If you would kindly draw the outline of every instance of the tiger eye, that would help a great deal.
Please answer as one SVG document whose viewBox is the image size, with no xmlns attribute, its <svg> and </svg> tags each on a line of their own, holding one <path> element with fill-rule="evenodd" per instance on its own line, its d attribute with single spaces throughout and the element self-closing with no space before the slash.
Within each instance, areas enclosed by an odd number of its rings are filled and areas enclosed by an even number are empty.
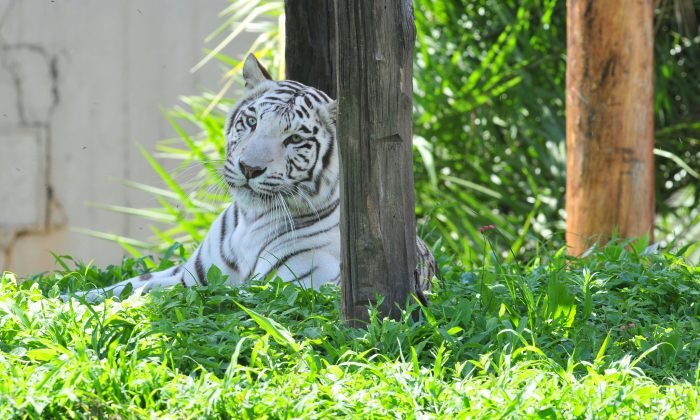
<svg viewBox="0 0 700 420">
<path fill-rule="evenodd" d="M 283 143 L 286 146 L 290 144 L 299 144 L 304 143 L 305 139 L 298 135 L 291 135 L 285 139 Z"/>
<path fill-rule="evenodd" d="M 254 117 L 247 117 L 246 123 L 251 127 L 255 127 L 257 124 L 257 119 Z"/>
</svg>

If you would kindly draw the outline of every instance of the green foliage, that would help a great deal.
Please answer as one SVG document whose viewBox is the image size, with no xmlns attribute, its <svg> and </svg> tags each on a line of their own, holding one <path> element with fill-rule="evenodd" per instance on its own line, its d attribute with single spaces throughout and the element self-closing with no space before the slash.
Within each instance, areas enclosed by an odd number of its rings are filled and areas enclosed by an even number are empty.
<svg viewBox="0 0 700 420">
<path fill-rule="evenodd" d="M 662 1 L 656 13 L 655 64 L 656 163 L 657 167 L 656 178 L 657 210 L 659 214 L 657 225 L 660 235 L 683 242 L 700 239 L 700 153 L 700 89 L 698 68 L 700 68 L 700 27 L 683 29 L 685 21 L 694 21 L 700 8 L 700 0 L 687 1 L 692 7 L 684 14 L 677 14 L 673 4 L 682 2 Z M 700 246 L 694 252 L 694 260 L 700 260 Z M 693 19 L 688 18 L 692 13 Z"/>
<path fill-rule="evenodd" d="M 88 288 L 175 264 L 183 258 L 182 247 L 173 247 L 164 260 L 130 259 L 104 270 L 57 257 L 64 269 L 20 284 L 7 272 L 0 281 L 0 417 L 87 417 L 260 417 L 352 416 L 391 417 L 564 417 L 603 416 L 691 417 L 700 413 L 700 306 L 700 268 L 689 265 L 679 254 L 644 254 L 645 244 L 619 243 L 594 251 L 584 259 L 567 258 L 562 251 L 541 254 L 526 265 L 502 262 L 493 251 L 473 273 L 450 264 L 451 257 L 440 253 L 443 280 L 436 283 L 431 307 L 409 306 L 416 318 L 405 312 L 400 320 L 381 319 L 373 308 L 367 329 L 353 329 L 339 323 L 338 290 L 328 285 L 318 292 L 270 279 L 254 281 L 242 287 L 224 287 L 224 278 L 215 267 L 208 274 L 209 286 L 186 289 L 179 287 L 93 306 L 74 299 L 66 304 L 56 297 L 59 290 Z"/>
<path fill-rule="evenodd" d="M 413 126 L 420 158 L 416 163 L 418 213 L 429 216 L 445 245 L 465 261 L 472 260 L 484 246 L 477 227 L 486 224 L 497 224 L 515 254 L 533 249 L 540 241 L 562 244 L 564 226 L 565 168 L 565 119 L 566 19 L 565 2 L 553 0 L 451 0 L 438 2 L 416 0 L 417 37 L 414 76 L 416 113 Z M 683 243 L 700 238 L 699 181 L 700 149 L 700 88 L 697 69 L 700 65 L 700 34 L 681 36 L 677 31 L 672 1 L 663 1 L 656 10 L 656 80 L 655 111 L 657 134 L 657 237 L 667 243 L 678 239 Z M 695 0 L 696 9 L 700 10 L 700 2 Z"/>
<path fill-rule="evenodd" d="M 485 246 L 477 227 L 488 224 L 497 225 L 509 243 L 534 245 L 534 240 L 549 240 L 564 229 L 562 214 L 565 181 L 564 124 L 565 45 L 564 8 L 563 2 L 534 0 L 524 1 L 460 1 L 434 2 L 416 1 L 417 50 L 414 73 L 416 114 L 414 121 L 414 133 L 417 137 L 423 163 L 416 162 L 419 213 L 430 214 L 445 245 L 468 260 Z"/>
</svg>

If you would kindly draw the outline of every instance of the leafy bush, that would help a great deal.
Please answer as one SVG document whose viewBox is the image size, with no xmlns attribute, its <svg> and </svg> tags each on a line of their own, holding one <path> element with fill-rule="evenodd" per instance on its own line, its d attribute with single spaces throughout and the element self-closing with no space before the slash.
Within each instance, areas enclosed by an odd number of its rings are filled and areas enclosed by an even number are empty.
<svg viewBox="0 0 700 420">
<path fill-rule="evenodd" d="M 492 224 L 499 226 L 516 253 L 525 240 L 547 239 L 564 229 L 562 213 L 565 180 L 564 127 L 565 40 L 563 5 L 554 1 L 454 1 L 442 2 L 416 1 L 416 24 L 418 32 L 416 62 L 414 73 L 416 113 L 414 132 L 426 172 L 417 177 L 419 212 L 433 214 L 440 235 L 453 251 L 466 256 L 483 247 L 478 226 Z"/>
<path fill-rule="evenodd" d="M 477 227 L 486 224 L 498 225 L 517 254 L 522 248 L 531 250 L 540 242 L 562 243 L 564 230 L 566 19 L 565 2 L 553 0 L 500 1 L 490 0 L 451 0 L 440 2 L 417 0 L 415 4 L 418 36 L 414 75 L 416 112 L 414 130 L 421 159 L 416 162 L 419 213 L 430 214 L 444 243 L 467 260 L 484 247 Z M 655 115 L 657 134 L 657 237 L 667 243 L 678 238 L 683 243 L 700 239 L 700 190 L 698 186 L 700 159 L 700 89 L 697 70 L 700 66 L 700 35 L 695 27 L 692 35 L 681 36 L 676 30 L 675 14 L 670 1 L 664 1 L 656 9 L 656 70 Z"/>
<path fill-rule="evenodd" d="M 158 265 L 147 259 L 129 259 L 104 269 L 79 265 L 69 270 L 69 259 L 60 258 L 66 269 L 19 284 L 9 272 L 0 279 L 0 414 L 3 418 L 184 416 L 289 417 L 352 415 L 378 417 L 453 417 L 540 416 L 549 417 L 614 416 L 691 417 L 700 413 L 700 306 L 700 270 L 674 254 L 643 254 L 644 244 L 615 243 L 582 259 L 568 258 L 563 251 L 542 253 L 528 265 L 502 262 L 491 250 L 478 271 L 466 272 L 441 253 L 443 282 L 437 283 L 430 308 L 410 306 L 419 313 L 415 319 L 407 312 L 399 321 L 381 319 L 373 309 L 367 329 L 353 329 L 339 323 L 338 290 L 328 286 L 317 292 L 268 279 L 233 288 L 225 286 L 220 271 L 210 270 L 208 287 L 174 288 L 93 306 L 75 300 L 65 303 L 54 297 L 66 288 L 83 289 L 175 264 L 183 257 L 176 246 Z"/>
</svg>

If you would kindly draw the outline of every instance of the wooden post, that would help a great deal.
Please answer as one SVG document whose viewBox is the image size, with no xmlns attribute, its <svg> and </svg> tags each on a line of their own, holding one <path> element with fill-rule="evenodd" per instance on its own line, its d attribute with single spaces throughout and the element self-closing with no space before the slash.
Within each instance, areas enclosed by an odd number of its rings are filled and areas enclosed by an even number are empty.
<svg viewBox="0 0 700 420">
<path fill-rule="evenodd" d="M 567 243 L 571 255 L 579 255 L 594 241 L 606 242 L 616 229 L 621 237 L 636 237 L 653 233 L 654 191 L 653 149 L 654 145 L 653 114 L 653 0 L 567 0 L 567 190 L 566 199 L 567 221 Z"/>
<path fill-rule="evenodd" d="M 414 277 L 416 241 L 412 157 L 412 59 L 415 36 L 412 2 L 408 0 L 336 0 L 336 22 L 338 45 L 338 89 L 339 105 L 337 133 L 341 158 L 341 211 L 342 307 L 346 320 L 353 325 L 360 325 L 368 319 L 367 304 L 376 302 L 377 295 L 383 296 L 382 314 L 396 317 L 400 313 L 396 305 L 404 306 L 414 289 Z"/>
<path fill-rule="evenodd" d="M 286 43 L 285 52 L 287 79 L 298 81 L 323 91 L 333 98 L 336 98 L 336 77 L 335 62 L 336 58 L 335 13 L 334 0 L 285 0 L 286 30 Z"/>
</svg>

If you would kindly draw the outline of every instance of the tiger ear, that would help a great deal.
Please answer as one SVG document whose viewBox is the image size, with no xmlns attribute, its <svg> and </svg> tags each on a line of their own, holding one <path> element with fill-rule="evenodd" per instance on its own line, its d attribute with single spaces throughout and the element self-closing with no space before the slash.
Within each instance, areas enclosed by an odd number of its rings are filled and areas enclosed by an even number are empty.
<svg viewBox="0 0 700 420">
<path fill-rule="evenodd" d="M 247 56 L 242 71 L 246 89 L 252 89 L 265 80 L 270 80 L 272 79 L 268 71 L 259 62 L 255 56 L 252 53 Z"/>
</svg>

